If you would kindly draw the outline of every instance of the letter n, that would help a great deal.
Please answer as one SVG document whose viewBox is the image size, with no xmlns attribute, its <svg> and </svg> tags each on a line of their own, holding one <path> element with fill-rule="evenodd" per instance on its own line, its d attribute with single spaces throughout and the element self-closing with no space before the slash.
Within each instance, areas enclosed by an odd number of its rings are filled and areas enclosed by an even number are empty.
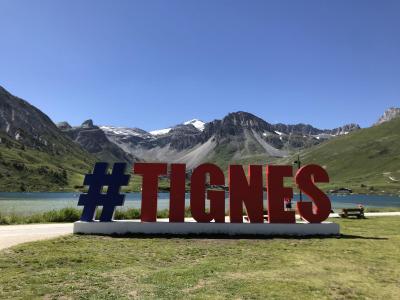
<svg viewBox="0 0 400 300">
<path fill-rule="evenodd" d="M 247 214 L 251 223 L 263 223 L 263 189 L 262 166 L 254 165 L 249 165 L 249 179 L 248 181 L 241 165 L 229 165 L 229 187 L 230 221 L 233 223 L 243 223 L 243 203 L 244 203 Z"/>
</svg>

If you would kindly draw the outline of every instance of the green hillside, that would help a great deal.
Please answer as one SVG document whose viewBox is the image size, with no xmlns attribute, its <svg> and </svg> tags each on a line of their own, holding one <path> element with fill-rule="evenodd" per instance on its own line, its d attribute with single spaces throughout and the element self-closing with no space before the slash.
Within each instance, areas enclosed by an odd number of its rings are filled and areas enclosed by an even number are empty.
<svg viewBox="0 0 400 300">
<path fill-rule="evenodd" d="M 93 157 L 81 149 L 77 146 L 73 146 L 62 152 L 55 152 L 35 149 L 21 144 L 10 138 L 5 134 L 0 132 L 0 192 L 21 191 L 63 191 L 74 190 L 76 186 L 82 185 L 83 179 L 83 174 L 92 169 L 95 161 Z"/>
<path fill-rule="evenodd" d="M 300 152 L 300 156 L 302 163 L 316 163 L 326 168 L 330 177 L 331 183 L 324 188 L 338 188 L 343 187 L 352 188 L 354 192 L 369 193 L 400 193 L 400 117 L 389 122 L 384 123 L 380 125 L 360 130 L 331 140 Z M 281 163 L 288 163 L 294 161 L 295 156 L 278 161 Z"/>
<path fill-rule="evenodd" d="M 0 86 L 0 191 L 4 192 L 19 191 L 52 191 L 73 190 L 77 186 L 82 185 L 83 175 L 93 167 L 95 157 L 84 150 L 61 132 L 48 116 L 28 102 L 13 95 Z"/>
</svg>

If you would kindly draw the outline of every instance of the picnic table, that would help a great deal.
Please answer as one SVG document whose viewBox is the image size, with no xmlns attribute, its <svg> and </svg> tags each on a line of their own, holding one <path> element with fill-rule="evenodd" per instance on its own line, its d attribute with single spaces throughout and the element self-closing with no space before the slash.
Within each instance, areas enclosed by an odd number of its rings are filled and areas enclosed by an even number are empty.
<svg viewBox="0 0 400 300">
<path fill-rule="evenodd" d="M 364 213 L 364 208 L 362 207 L 360 208 L 344 208 L 340 214 L 339 212 L 339 216 L 343 218 L 354 217 L 361 218 L 365 218 Z"/>
</svg>

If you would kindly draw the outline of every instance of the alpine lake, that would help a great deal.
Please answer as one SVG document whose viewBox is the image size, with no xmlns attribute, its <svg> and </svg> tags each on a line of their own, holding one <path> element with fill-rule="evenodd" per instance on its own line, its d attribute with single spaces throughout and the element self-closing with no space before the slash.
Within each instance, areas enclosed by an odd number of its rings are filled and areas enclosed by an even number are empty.
<svg viewBox="0 0 400 300">
<path fill-rule="evenodd" d="M 5 214 L 15 213 L 16 214 L 27 214 L 25 215 L 71 207 L 78 208 L 79 193 L 36 192 L 13 192 L 15 193 L 2 192 L 0 195 L 0 213 Z M 356 207 L 361 204 L 366 208 L 400 208 L 400 197 L 387 195 L 370 195 L 350 194 L 346 195 L 340 194 L 329 194 L 332 205 L 334 211 L 338 211 L 342 208 L 347 208 Z M 141 207 L 141 193 L 127 193 L 125 199 L 125 204 L 121 207 L 117 207 L 117 210 Z M 169 193 L 158 193 L 158 210 L 168 209 L 169 205 Z M 186 206 L 190 205 L 190 195 L 186 193 Z M 225 203 L 227 211 L 229 206 L 229 196 L 227 193 Z M 294 201 L 299 201 L 299 195 L 295 195 Z M 264 208 L 268 204 L 264 199 Z M 263 198 L 266 199 L 266 194 Z M 306 200 L 306 197 L 302 197 Z"/>
</svg>

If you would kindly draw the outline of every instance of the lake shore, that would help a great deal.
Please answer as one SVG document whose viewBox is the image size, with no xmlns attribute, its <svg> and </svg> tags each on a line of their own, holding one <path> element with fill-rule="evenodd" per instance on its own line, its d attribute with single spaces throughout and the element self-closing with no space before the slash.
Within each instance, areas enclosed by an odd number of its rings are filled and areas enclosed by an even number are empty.
<svg viewBox="0 0 400 300">
<path fill-rule="evenodd" d="M 0 214 L 14 214 L 18 215 L 23 214 L 27 215 L 41 213 L 53 210 L 59 210 L 63 208 L 76 208 L 80 193 L 0 193 Z M 360 204 L 367 208 L 398 207 L 400 210 L 400 197 L 396 196 L 380 195 L 370 195 L 352 194 L 348 195 L 336 194 L 329 194 L 333 209 L 348 208 L 355 207 Z M 136 209 L 140 209 L 142 196 L 141 193 L 131 193 L 126 194 L 124 206 L 116 208 L 117 210 Z M 158 193 L 158 210 L 169 209 L 169 193 Z M 229 193 L 226 194 L 225 205 L 226 211 L 229 210 Z M 186 194 L 186 206 L 190 206 L 190 195 Z M 299 194 L 294 194 L 294 201 L 299 201 Z M 267 201 L 264 200 L 264 207 L 267 207 Z M 264 199 L 268 197 L 265 192 Z M 293 207 L 296 205 L 293 202 Z"/>
</svg>

